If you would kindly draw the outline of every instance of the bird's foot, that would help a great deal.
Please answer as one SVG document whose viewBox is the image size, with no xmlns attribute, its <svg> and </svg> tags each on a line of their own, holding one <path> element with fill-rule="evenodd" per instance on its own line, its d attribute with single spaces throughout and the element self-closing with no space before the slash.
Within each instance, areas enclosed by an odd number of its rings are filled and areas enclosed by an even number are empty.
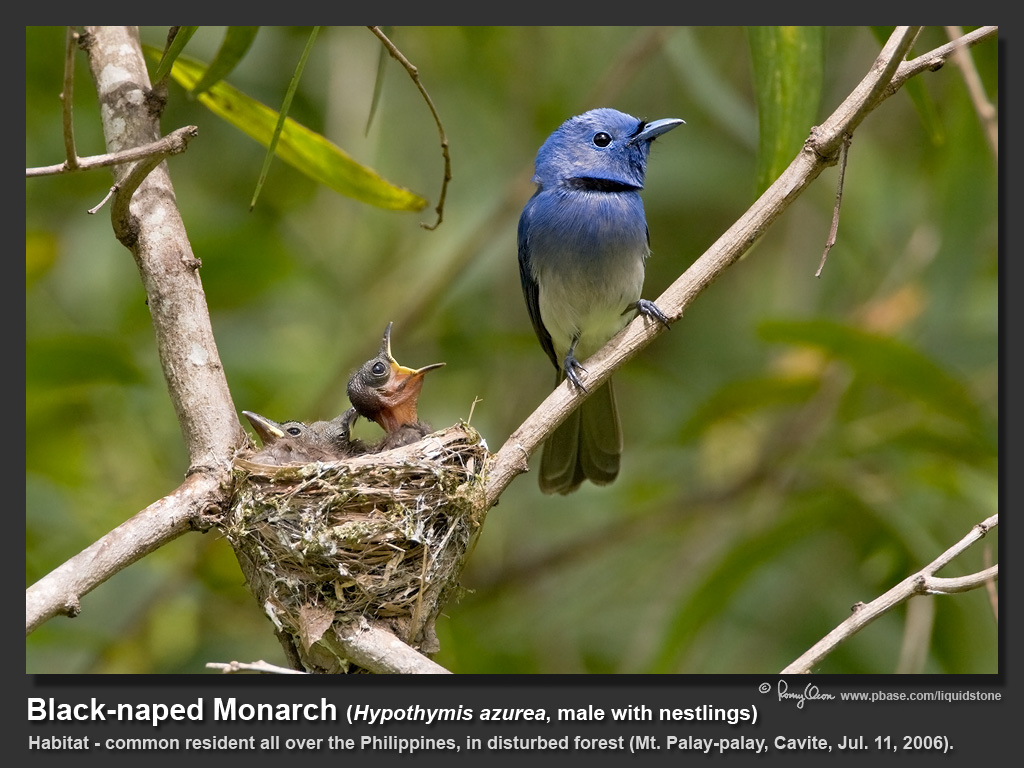
<svg viewBox="0 0 1024 768">
<path fill-rule="evenodd" d="M 666 327 L 670 329 L 670 322 L 668 317 L 653 301 L 642 299 L 638 299 L 635 303 L 629 306 L 626 311 L 634 308 L 640 314 L 646 317 L 656 320 Z"/>
<path fill-rule="evenodd" d="M 580 373 L 586 375 L 587 371 L 571 353 L 564 359 L 564 368 L 567 378 L 577 387 L 582 391 L 587 391 L 579 376 Z"/>
</svg>

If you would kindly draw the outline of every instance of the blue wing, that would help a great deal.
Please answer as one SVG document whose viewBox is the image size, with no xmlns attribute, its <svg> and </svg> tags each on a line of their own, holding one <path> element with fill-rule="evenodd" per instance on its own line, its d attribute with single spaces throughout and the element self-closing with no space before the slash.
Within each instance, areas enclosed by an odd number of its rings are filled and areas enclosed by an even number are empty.
<svg viewBox="0 0 1024 768">
<path fill-rule="evenodd" d="M 529 235 L 532 204 L 539 193 L 539 189 L 524 208 L 518 224 L 518 254 L 520 273 L 523 292 L 529 314 L 536 334 L 542 347 L 549 357 L 557 370 L 561 371 L 561 364 L 556 355 L 550 334 L 544 326 L 539 307 L 539 286 L 533 275 L 530 257 L 530 240 Z"/>
</svg>

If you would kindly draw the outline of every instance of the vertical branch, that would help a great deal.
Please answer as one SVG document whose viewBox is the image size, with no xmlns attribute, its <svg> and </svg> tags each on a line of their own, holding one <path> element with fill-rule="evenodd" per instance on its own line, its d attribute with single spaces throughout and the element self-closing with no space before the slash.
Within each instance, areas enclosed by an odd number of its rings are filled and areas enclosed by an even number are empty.
<svg viewBox="0 0 1024 768">
<path fill-rule="evenodd" d="M 132 196 L 129 188 L 123 192 L 131 197 L 115 201 L 113 210 L 121 212 L 115 224 L 118 238 L 133 254 L 144 286 L 156 336 L 157 347 L 168 388 L 190 456 L 192 470 L 216 467 L 226 472 L 228 458 L 245 437 L 235 411 L 217 349 L 199 273 L 200 261 L 194 257 L 176 202 L 166 163 L 160 163 L 139 185 Z M 108 151 L 115 152 L 151 143 L 159 139 L 159 115 L 163 105 L 151 89 L 136 27 L 86 27 L 86 47 L 101 106 L 104 133 Z M 136 166 L 114 166 L 115 187 L 128 180 Z"/>
</svg>

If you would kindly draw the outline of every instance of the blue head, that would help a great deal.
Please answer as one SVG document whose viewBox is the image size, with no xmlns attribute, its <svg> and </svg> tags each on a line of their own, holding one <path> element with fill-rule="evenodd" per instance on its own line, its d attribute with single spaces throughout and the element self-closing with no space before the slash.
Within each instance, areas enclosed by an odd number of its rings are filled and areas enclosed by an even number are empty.
<svg viewBox="0 0 1024 768">
<path fill-rule="evenodd" d="M 671 118 L 648 122 L 610 108 L 598 108 L 569 119 L 551 134 L 538 151 L 533 181 L 543 188 L 551 188 L 564 181 L 575 179 L 585 179 L 609 182 L 610 186 L 638 189 L 643 187 L 650 144 L 656 137 L 683 123 L 680 119 Z"/>
</svg>

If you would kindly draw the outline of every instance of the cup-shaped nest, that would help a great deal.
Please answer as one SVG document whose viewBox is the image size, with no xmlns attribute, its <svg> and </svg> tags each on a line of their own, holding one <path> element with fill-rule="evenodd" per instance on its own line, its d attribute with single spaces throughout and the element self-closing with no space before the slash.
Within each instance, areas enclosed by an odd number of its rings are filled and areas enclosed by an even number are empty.
<svg viewBox="0 0 1024 768">
<path fill-rule="evenodd" d="M 348 666 L 333 643 L 323 641 L 329 630 L 366 619 L 387 628 L 399 639 L 428 656 L 438 649 L 433 620 L 446 604 L 458 595 L 460 573 L 485 519 L 483 471 L 488 449 L 478 433 L 467 424 L 457 424 L 405 447 L 341 460 L 300 465 L 270 465 L 255 463 L 241 455 L 234 460 L 235 487 L 231 509 L 222 526 L 255 597 L 275 625 L 287 648 L 290 641 L 307 671 L 344 671 Z"/>
</svg>

